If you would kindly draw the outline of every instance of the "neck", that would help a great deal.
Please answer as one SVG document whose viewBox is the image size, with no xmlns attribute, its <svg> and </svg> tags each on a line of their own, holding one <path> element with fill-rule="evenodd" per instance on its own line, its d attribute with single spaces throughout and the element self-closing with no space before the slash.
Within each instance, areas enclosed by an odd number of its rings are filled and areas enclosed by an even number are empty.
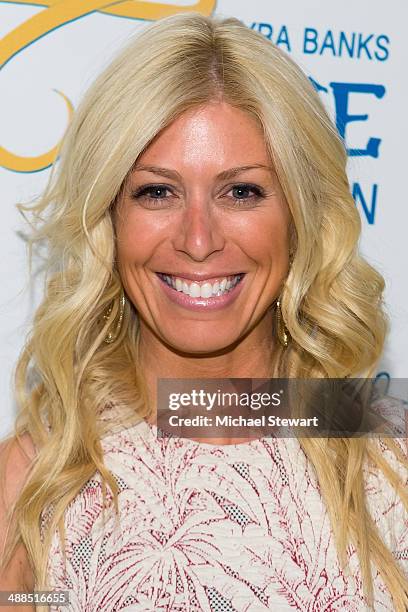
<svg viewBox="0 0 408 612">
<path fill-rule="evenodd" d="M 173 349 L 164 343 L 141 323 L 140 335 L 139 356 L 141 369 L 146 386 L 151 413 L 146 419 L 153 423 L 157 423 L 157 383 L 159 378 L 200 378 L 204 379 L 231 378 L 269 378 L 272 374 L 272 365 L 275 352 L 275 344 L 271 327 L 265 325 L 262 333 L 249 334 L 232 348 L 209 354 L 191 354 L 181 353 Z M 227 444 L 247 441 L 254 438 L 242 439 L 236 439 L 231 438 L 206 438 L 201 441 L 208 443 Z"/>
</svg>

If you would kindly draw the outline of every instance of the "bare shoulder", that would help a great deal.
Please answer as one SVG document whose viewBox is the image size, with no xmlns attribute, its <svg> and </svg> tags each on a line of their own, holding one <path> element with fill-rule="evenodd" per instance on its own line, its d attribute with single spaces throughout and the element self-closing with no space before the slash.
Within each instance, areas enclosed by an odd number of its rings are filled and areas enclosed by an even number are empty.
<svg viewBox="0 0 408 612">
<path fill-rule="evenodd" d="M 29 434 L 25 433 L 20 438 L 20 442 L 13 436 L 0 442 L 0 471 L 1 475 L 0 500 L 0 548 L 2 552 L 5 544 L 9 526 L 9 513 L 23 486 L 36 453 L 35 447 Z M 24 590 L 33 588 L 33 574 L 29 566 L 27 554 L 22 543 L 17 549 L 9 564 L 0 574 L 0 590 Z"/>
<path fill-rule="evenodd" d="M 24 433 L 18 441 L 15 437 L 10 437 L 0 442 L 0 464 L 4 472 L 6 479 L 6 491 L 13 499 L 19 491 L 27 475 L 29 469 L 36 454 L 36 449 L 29 433 Z"/>
</svg>

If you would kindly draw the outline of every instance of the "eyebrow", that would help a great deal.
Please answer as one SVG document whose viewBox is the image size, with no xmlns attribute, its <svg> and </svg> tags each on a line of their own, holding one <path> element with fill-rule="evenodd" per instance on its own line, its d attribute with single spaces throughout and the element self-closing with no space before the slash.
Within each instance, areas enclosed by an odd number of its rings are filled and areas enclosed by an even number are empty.
<svg viewBox="0 0 408 612">
<path fill-rule="evenodd" d="M 255 164 L 253 165 L 248 165 L 230 168 L 219 173 L 216 178 L 220 180 L 227 180 L 234 177 L 243 172 L 254 169 L 265 169 L 274 174 L 274 167 L 262 164 Z M 133 171 L 145 171 L 155 173 L 170 179 L 182 180 L 180 174 L 176 171 L 161 167 L 136 164 L 133 169 Z"/>
</svg>

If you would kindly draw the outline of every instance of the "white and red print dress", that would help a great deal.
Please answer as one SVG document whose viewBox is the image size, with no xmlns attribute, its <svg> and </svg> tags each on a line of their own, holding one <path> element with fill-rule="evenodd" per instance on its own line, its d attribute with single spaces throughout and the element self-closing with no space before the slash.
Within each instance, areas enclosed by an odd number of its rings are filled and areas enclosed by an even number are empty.
<svg viewBox="0 0 408 612">
<path fill-rule="evenodd" d="M 65 566 L 56 533 L 49 554 L 49 576 L 52 590 L 70 590 L 70 605 L 51 609 L 78 612 L 163 612 L 168 611 L 191 612 L 332 611 L 364 612 L 370 610 L 364 598 L 358 559 L 353 545 L 348 548 L 349 574 L 340 568 L 329 520 L 314 470 L 295 438 L 266 438 L 234 445 L 214 445 L 183 439 L 157 437 L 157 427 L 143 422 L 103 439 L 105 465 L 114 475 L 119 487 L 120 526 L 112 509 L 107 509 L 103 523 L 101 478 L 97 472 L 87 483 L 66 510 L 65 518 L 67 562 Z M 383 475 L 366 463 L 365 472 L 368 507 L 382 537 L 400 566 L 408 577 L 408 513 Z M 392 598 L 374 566 L 374 612 L 393 612 Z M 408 484 L 408 472 L 378 440 L 385 457 Z M 407 454 L 407 439 L 396 440 Z"/>
</svg>

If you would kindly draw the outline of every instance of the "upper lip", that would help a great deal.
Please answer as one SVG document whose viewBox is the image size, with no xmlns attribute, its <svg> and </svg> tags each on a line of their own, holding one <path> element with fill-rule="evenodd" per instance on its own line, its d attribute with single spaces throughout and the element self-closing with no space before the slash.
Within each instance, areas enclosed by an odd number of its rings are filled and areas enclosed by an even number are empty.
<svg viewBox="0 0 408 612">
<path fill-rule="evenodd" d="M 210 273 L 193 273 L 189 272 L 184 273 L 180 272 L 160 272 L 160 274 L 177 277 L 183 278 L 188 280 L 200 282 L 200 281 L 235 276 L 239 274 L 244 274 L 241 272 L 232 272 Z"/>
</svg>

